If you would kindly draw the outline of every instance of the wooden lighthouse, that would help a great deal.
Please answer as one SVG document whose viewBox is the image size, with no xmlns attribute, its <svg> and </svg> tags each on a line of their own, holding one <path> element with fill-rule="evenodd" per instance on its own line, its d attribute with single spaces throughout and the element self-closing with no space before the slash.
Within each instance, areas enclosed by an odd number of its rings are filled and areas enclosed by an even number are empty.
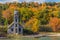
<svg viewBox="0 0 60 40">
<path fill-rule="evenodd" d="M 20 23 L 19 25 L 19 13 L 16 9 L 14 12 L 14 20 L 8 27 L 8 31 L 6 31 L 10 34 L 23 34 L 23 27 Z"/>
</svg>

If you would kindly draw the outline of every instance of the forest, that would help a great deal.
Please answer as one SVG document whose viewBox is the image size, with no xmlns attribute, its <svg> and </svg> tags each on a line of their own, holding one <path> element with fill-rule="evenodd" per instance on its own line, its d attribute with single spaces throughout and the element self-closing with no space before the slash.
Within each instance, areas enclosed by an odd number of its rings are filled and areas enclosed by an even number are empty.
<svg viewBox="0 0 60 40">
<path fill-rule="evenodd" d="M 29 2 L 31 3 L 24 2 L 20 3 L 16 2 L 10 3 L 9 2 L 4 4 L 0 3 L 0 32 L 1 31 L 2 31 L 4 30 L 1 30 L 1 29 L 3 26 L 5 30 L 4 31 L 6 30 L 7 30 L 8 25 L 9 25 L 13 22 L 14 14 L 14 9 L 15 11 L 16 7 L 19 12 L 19 23 L 25 27 L 25 28 L 34 32 L 46 32 L 44 31 L 49 32 L 59 32 L 60 30 L 60 2 L 56 3 L 57 2 L 50 2 L 40 3 L 40 4 L 36 2 Z"/>
</svg>

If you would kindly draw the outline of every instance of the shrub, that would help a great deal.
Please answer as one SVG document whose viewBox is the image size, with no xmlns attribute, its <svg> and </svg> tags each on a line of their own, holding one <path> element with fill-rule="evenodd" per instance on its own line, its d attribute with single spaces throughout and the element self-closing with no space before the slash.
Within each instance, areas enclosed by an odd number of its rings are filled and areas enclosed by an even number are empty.
<svg viewBox="0 0 60 40">
<path fill-rule="evenodd" d="M 53 31 L 51 27 L 45 26 L 40 26 L 39 29 L 40 32 L 52 32 Z"/>
<path fill-rule="evenodd" d="M 24 28 L 23 35 L 30 35 L 34 33 L 30 30 L 26 29 L 25 29 Z"/>
</svg>

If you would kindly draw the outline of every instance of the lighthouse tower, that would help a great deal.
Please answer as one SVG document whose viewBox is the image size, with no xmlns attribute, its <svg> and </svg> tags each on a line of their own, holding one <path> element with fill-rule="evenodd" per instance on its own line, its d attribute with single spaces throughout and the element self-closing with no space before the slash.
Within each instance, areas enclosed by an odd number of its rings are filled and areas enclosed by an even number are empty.
<svg viewBox="0 0 60 40">
<path fill-rule="evenodd" d="M 19 31 L 19 18 L 18 11 L 16 9 L 14 12 L 14 33 L 19 33 L 18 29 Z"/>
<path fill-rule="evenodd" d="M 14 21 L 10 24 L 12 25 L 9 25 L 8 29 L 8 33 L 17 34 L 23 34 L 23 27 L 20 23 L 19 25 L 19 13 L 16 9 L 14 12 Z"/>
</svg>

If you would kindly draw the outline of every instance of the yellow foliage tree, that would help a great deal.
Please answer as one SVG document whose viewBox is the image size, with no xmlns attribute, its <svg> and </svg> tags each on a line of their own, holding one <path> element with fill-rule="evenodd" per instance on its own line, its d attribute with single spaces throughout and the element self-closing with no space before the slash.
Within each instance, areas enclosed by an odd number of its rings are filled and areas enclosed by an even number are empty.
<svg viewBox="0 0 60 40">
<path fill-rule="evenodd" d="M 27 28 L 31 28 L 29 29 L 33 31 L 33 32 L 37 32 L 38 30 L 38 20 L 34 15 L 27 23 L 26 21 L 25 27 Z M 29 26 L 30 26 L 31 27 L 29 27 Z"/>
</svg>

